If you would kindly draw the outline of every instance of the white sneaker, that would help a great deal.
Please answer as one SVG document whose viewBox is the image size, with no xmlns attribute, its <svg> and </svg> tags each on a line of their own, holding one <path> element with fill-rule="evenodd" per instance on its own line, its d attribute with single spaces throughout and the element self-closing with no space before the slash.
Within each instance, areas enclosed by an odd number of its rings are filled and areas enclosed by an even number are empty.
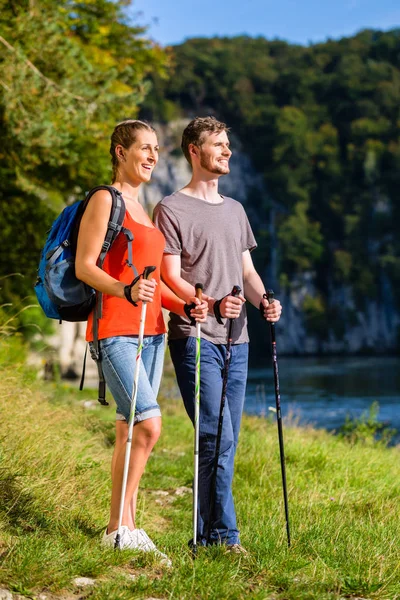
<svg viewBox="0 0 400 600">
<path fill-rule="evenodd" d="M 167 557 L 167 555 L 158 550 L 154 543 L 143 529 L 137 529 L 130 531 L 131 543 L 130 548 L 135 548 L 147 552 L 152 552 L 160 559 L 160 563 L 166 566 L 171 567 L 173 562 Z"/>
<path fill-rule="evenodd" d="M 130 535 L 131 532 L 127 526 L 121 526 L 120 534 L 120 538 L 119 549 L 127 549 L 131 548 L 132 541 Z M 114 548 L 115 546 L 115 540 L 118 530 L 116 530 L 108 534 L 106 529 L 103 535 L 102 540 L 102 545 L 107 546 Z"/>
</svg>

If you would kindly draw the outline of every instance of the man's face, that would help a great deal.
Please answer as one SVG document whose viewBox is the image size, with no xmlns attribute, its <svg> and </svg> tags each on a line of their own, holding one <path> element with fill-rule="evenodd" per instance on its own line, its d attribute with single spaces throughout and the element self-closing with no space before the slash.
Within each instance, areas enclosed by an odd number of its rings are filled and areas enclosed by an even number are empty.
<svg viewBox="0 0 400 600">
<path fill-rule="evenodd" d="M 200 165 L 202 168 L 210 173 L 221 175 L 227 174 L 230 172 L 229 165 L 229 160 L 232 153 L 230 149 L 230 144 L 226 131 L 218 133 L 203 134 L 203 139 L 202 144 L 199 148 L 199 153 Z"/>
</svg>

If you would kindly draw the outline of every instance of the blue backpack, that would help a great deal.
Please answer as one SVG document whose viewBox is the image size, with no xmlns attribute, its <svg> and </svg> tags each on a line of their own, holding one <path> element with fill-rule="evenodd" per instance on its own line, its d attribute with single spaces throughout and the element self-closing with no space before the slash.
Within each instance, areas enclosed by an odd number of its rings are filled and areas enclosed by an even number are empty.
<svg viewBox="0 0 400 600">
<path fill-rule="evenodd" d="M 130 231 L 122 226 L 126 210 L 125 205 L 121 192 L 112 186 L 99 186 L 90 190 L 84 201 L 75 202 L 72 206 L 67 206 L 53 223 L 42 251 L 38 269 L 38 276 L 34 288 L 39 303 L 47 317 L 59 320 L 74 322 L 87 320 L 91 311 L 95 310 L 93 322 L 93 344 L 91 350 L 92 358 L 96 361 L 99 373 L 99 402 L 105 405 L 105 383 L 101 365 L 101 359 L 98 340 L 98 321 L 102 315 L 102 294 L 75 277 L 75 256 L 80 223 L 84 212 L 90 199 L 94 193 L 100 190 L 108 190 L 112 197 L 112 206 L 106 236 L 98 260 L 97 265 L 102 268 L 108 251 L 119 234 L 123 233 L 127 239 L 128 249 L 128 264 L 132 269 L 135 278 L 138 274 L 132 262 L 132 248 L 133 236 Z M 84 370 L 80 387 L 82 390 Z"/>
</svg>

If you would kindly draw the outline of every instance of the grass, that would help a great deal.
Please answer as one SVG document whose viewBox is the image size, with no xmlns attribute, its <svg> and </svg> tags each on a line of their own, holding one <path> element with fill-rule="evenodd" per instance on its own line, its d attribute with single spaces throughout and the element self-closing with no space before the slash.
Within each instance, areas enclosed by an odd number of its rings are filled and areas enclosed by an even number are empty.
<svg viewBox="0 0 400 600">
<path fill-rule="evenodd" d="M 191 494 L 184 490 L 192 485 L 192 430 L 179 400 L 175 399 L 169 378 L 163 384 L 161 402 L 164 416 L 162 436 L 150 459 L 142 482 L 138 510 L 138 523 L 173 560 L 173 569 L 163 569 L 153 557 L 104 549 L 98 543 L 107 519 L 110 490 L 109 468 L 114 438 L 113 407 L 84 408 L 81 399 L 94 398 L 94 392 L 80 393 L 66 386 L 38 381 L 34 372 L 19 364 L 12 339 L 0 348 L 0 389 L 2 413 L 0 427 L 0 586 L 32 599 L 44 593 L 48 598 L 137 599 L 251 599 L 268 600 L 365 598 L 400 600 L 400 448 L 388 448 L 367 438 L 342 439 L 315 429 L 284 425 L 292 537 L 292 549 L 287 549 L 276 424 L 264 419 L 244 417 L 237 458 L 234 490 L 243 546 L 249 550 L 248 556 L 229 555 L 221 548 L 201 549 L 194 563 L 186 543 L 191 535 Z M 86 576 L 97 580 L 93 587 L 78 589 L 73 578 Z"/>
</svg>

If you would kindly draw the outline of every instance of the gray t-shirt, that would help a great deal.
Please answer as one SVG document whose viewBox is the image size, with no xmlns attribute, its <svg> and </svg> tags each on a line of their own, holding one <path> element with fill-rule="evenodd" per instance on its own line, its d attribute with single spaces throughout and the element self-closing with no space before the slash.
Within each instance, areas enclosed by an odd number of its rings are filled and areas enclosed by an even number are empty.
<svg viewBox="0 0 400 600">
<path fill-rule="evenodd" d="M 167 196 L 155 206 L 154 221 L 166 238 L 165 254 L 181 255 L 181 277 L 194 286 L 197 282 L 203 284 L 204 293 L 218 299 L 230 293 L 234 285 L 239 285 L 243 291 L 243 272 L 242 255 L 244 251 L 254 249 L 257 245 L 244 209 L 240 203 L 228 197 L 221 196 L 221 203 L 213 204 L 180 192 Z M 218 324 L 214 316 L 209 315 L 206 323 L 202 324 L 202 337 L 216 344 L 227 344 L 227 324 L 226 318 L 223 325 Z M 169 339 L 178 339 L 196 335 L 195 327 L 191 326 L 188 319 L 172 313 L 169 325 Z M 235 320 L 233 331 L 233 343 L 243 343 L 248 341 L 246 309 L 243 305 L 240 317 Z"/>
</svg>

